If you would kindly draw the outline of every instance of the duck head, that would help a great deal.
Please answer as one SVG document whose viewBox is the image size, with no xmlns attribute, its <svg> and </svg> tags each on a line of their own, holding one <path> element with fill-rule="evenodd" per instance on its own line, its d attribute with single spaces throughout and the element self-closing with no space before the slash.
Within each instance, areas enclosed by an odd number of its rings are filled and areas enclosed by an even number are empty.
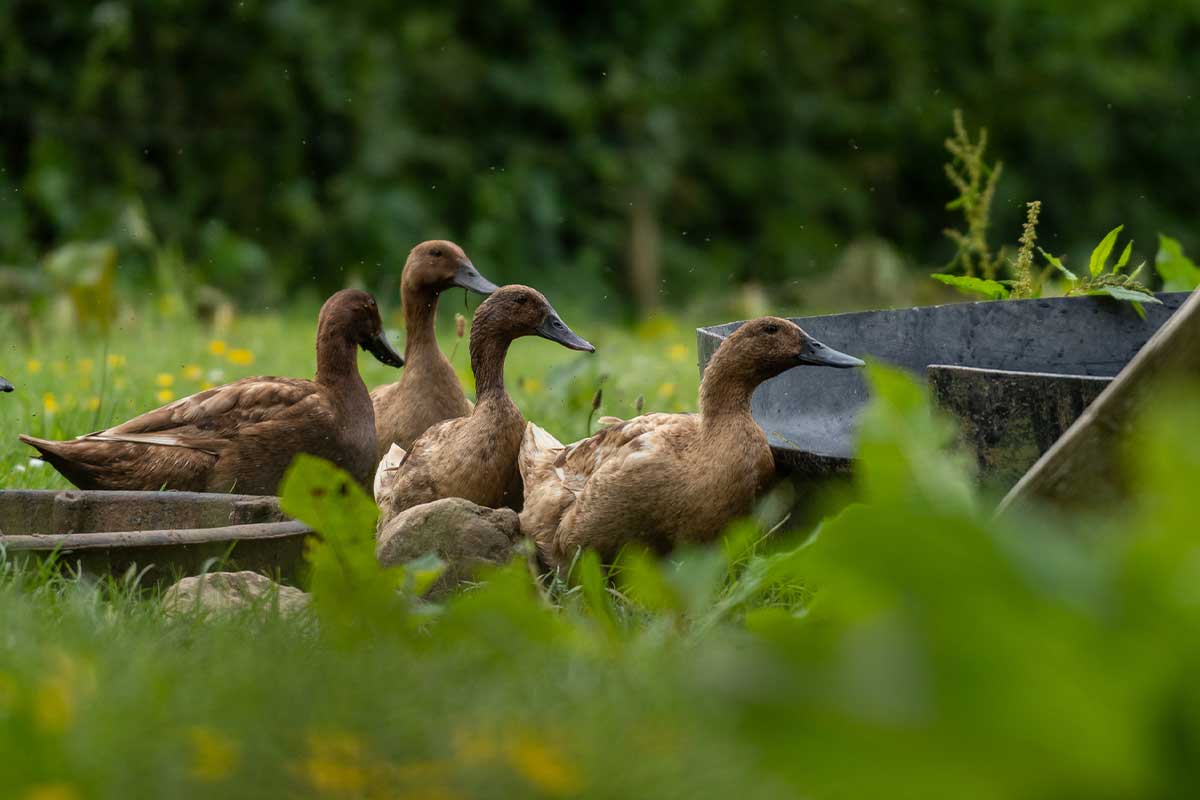
<svg viewBox="0 0 1200 800">
<path fill-rule="evenodd" d="M 12 392 L 14 389 L 13 385 L 8 381 L 2 377 L 0 377 L 0 392 Z"/>
<path fill-rule="evenodd" d="M 523 285 L 508 285 L 498 289 L 485 300 L 476 311 L 473 330 L 504 331 L 511 340 L 523 336 L 535 335 L 551 340 L 573 350 L 594 352 L 595 348 L 569 328 L 544 296 L 536 290 Z"/>
<path fill-rule="evenodd" d="M 496 285 L 480 274 L 460 246 L 446 240 L 431 240 L 419 244 L 412 249 L 404 267 L 402 281 L 405 288 L 421 289 L 439 292 L 455 287 L 460 287 L 480 294 L 489 295 L 497 289 Z"/>
<path fill-rule="evenodd" d="M 400 367 L 404 365 L 404 358 L 392 348 L 385 335 L 377 303 L 369 293 L 355 289 L 346 289 L 333 294 L 322 307 L 318 324 L 318 352 L 326 342 L 346 342 L 370 352 L 377 360 L 389 366 Z"/>
<path fill-rule="evenodd" d="M 729 336 L 717 351 L 728 349 L 738 364 L 744 367 L 749 379 L 761 382 L 797 366 L 823 366 L 837 368 L 864 367 L 862 360 L 830 348 L 809 335 L 795 323 L 778 317 L 762 317 L 745 323 Z"/>
</svg>

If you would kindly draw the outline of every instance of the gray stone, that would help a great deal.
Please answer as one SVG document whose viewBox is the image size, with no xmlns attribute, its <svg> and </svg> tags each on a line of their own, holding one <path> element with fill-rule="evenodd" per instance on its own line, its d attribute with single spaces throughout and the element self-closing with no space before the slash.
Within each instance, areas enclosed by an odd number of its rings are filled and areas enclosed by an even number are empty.
<svg viewBox="0 0 1200 800">
<path fill-rule="evenodd" d="M 184 578 L 169 588 L 163 596 L 163 609 L 171 614 L 188 613 L 197 609 L 212 613 L 223 613 L 251 607 L 274 609 L 277 605 L 280 613 L 286 615 L 297 613 L 307 608 L 311 596 L 296 588 L 281 585 L 258 573 L 247 571 L 235 572 L 220 572 Z"/>
<path fill-rule="evenodd" d="M 427 592 L 426 597 L 443 596 L 473 578 L 476 568 L 482 564 L 507 563 L 520 536 L 518 515 L 509 508 L 493 509 L 480 506 L 460 498 L 444 498 L 433 502 L 415 506 L 379 523 L 376 556 L 383 566 L 398 566 L 433 552 L 446 564 L 446 571 Z"/>
</svg>

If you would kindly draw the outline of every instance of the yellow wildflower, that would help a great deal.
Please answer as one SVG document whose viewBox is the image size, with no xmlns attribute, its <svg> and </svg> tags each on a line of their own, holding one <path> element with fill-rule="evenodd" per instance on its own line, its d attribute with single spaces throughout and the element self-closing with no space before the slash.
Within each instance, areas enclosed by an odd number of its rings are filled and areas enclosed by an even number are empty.
<svg viewBox="0 0 1200 800">
<path fill-rule="evenodd" d="M 160 373 L 156 375 L 155 382 L 156 385 L 161 388 L 168 388 L 173 386 L 175 380 L 173 375 L 169 373 Z"/>
<path fill-rule="evenodd" d="M 682 362 L 687 358 L 688 352 L 688 348 L 682 344 L 675 344 L 668 348 L 667 354 L 671 361 Z"/>
<path fill-rule="evenodd" d="M 168 389 L 161 389 L 155 395 L 157 400 L 161 403 L 169 403 L 175 399 L 175 394 Z"/>
<path fill-rule="evenodd" d="M 125 366 L 127 362 L 126 356 L 118 354 L 109 354 L 106 360 L 108 367 L 116 369 L 117 368 L 121 368 Z"/>
<path fill-rule="evenodd" d="M 335 731 L 319 734 L 310 734 L 308 738 L 309 754 L 303 765 L 303 772 L 313 788 L 322 793 L 356 795 L 362 793 L 368 781 L 368 774 L 362 763 L 364 749 L 360 740 L 349 733 Z"/>
<path fill-rule="evenodd" d="M 195 779 L 204 782 L 216 782 L 224 780 L 235 771 L 239 759 L 239 755 L 236 743 L 218 731 L 202 726 L 194 726 L 188 731 L 191 748 L 190 775 Z"/>
<path fill-rule="evenodd" d="M 214 339 L 209 342 L 208 349 L 211 354 L 218 356 L 223 355 L 227 349 L 227 345 L 223 340 Z"/>
<path fill-rule="evenodd" d="M 657 393 L 660 399 L 669 399 L 675 394 L 676 386 L 672 381 L 659 385 Z"/>
<path fill-rule="evenodd" d="M 79 372 L 84 375 L 90 375 L 94 369 L 95 363 L 93 359 L 87 358 L 79 360 L 78 364 Z"/>
<path fill-rule="evenodd" d="M 26 364 L 26 369 L 28 373 L 32 374 L 40 372 L 42 368 L 42 362 L 37 359 L 29 359 Z"/>
<path fill-rule="evenodd" d="M 185 379 L 192 381 L 200 380 L 203 375 L 203 369 L 198 365 L 190 364 L 183 367 L 183 375 Z"/>
<path fill-rule="evenodd" d="M 66 731 L 74 721 L 75 700 L 69 683 L 60 677 L 52 677 L 42 680 L 34 694 L 33 716 L 35 724 L 39 730 L 49 733 L 60 733 Z"/>
<path fill-rule="evenodd" d="M 212 381 L 204 380 L 201 384 L 201 390 L 207 390 L 215 387 L 215 385 Z"/>
<path fill-rule="evenodd" d="M 454 732 L 453 743 L 456 760 L 466 764 L 478 764 L 494 760 L 498 754 L 496 743 L 493 738 L 470 729 L 459 729 Z"/>
<path fill-rule="evenodd" d="M 56 397 L 53 393 L 47 392 L 42 396 L 44 413 L 52 415 L 55 414 L 59 411 L 60 407 Z"/>
<path fill-rule="evenodd" d="M 508 748 L 508 761 L 514 770 L 532 784 L 548 794 L 567 795 L 578 793 L 582 788 L 582 782 L 576 769 L 556 750 L 544 742 L 529 736 L 520 736 Z"/>
<path fill-rule="evenodd" d="M 92 396 L 87 399 L 84 406 L 87 411 L 96 411 L 100 406 L 100 397 Z"/>
<path fill-rule="evenodd" d="M 55 783 L 53 784 L 43 784 L 32 787 L 23 795 L 23 800 L 76 800 L 81 796 L 74 788 L 64 783 Z"/>
<path fill-rule="evenodd" d="M 239 348 L 229 351 L 227 357 L 230 362 L 236 365 L 242 366 L 246 366 L 254 363 L 255 358 L 252 352 L 246 349 Z"/>
<path fill-rule="evenodd" d="M 537 394 L 542 390 L 543 386 L 542 382 L 536 378 L 528 378 L 524 380 L 524 389 L 531 394 Z"/>
</svg>

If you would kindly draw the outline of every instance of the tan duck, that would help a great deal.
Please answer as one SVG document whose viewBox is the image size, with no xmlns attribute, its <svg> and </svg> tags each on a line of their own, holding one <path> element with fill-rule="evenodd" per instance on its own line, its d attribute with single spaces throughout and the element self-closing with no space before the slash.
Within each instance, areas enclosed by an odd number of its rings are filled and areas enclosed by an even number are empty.
<svg viewBox="0 0 1200 800">
<path fill-rule="evenodd" d="M 447 241 L 429 241 L 413 247 L 402 272 L 401 295 L 406 328 L 405 371 L 399 381 L 375 388 L 371 394 L 375 412 L 379 459 L 383 458 L 393 442 L 407 450 L 421 433 L 441 420 L 467 416 L 472 409 L 455 370 L 439 349 L 435 333 L 436 312 L 439 294 L 453 286 L 488 295 L 497 287 L 481 275 L 459 246 Z"/>
<path fill-rule="evenodd" d="M 571 349 L 592 352 L 595 348 L 568 328 L 543 295 L 529 287 L 514 285 L 498 289 L 480 305 L 474 316 L 470 339 L 471 366 L 476 380 L 477 402 L 470 416 L 442 421 L 425 431 L 406 454 L 396 446 L 380 466 L 381 474 L 377 479 L 377 498 L 385 517 L 422 503 L 448 497 L 460 497 L 486 507 L 519 506 L 523 495 L 516 461 L 525 427 L 524 418 L 505 390 L 504 363 L 509 345 L 519 337 L 534 335 L 544 337 Z"/>
<path fill-rule="evenodd" d="M 550 567 L 566 567 L 580 548 L 591 548 L 610 559 L 625 542 L 635 541 L 661 552 L 683 543 L 712 541 L 730 521 L 749 512 L 756 496 L 765 488 L 775 470 L 766 435 L 751 416 L 751 397 L 758 384 L 795 366 L 858 367 L 864 362 L 818 343 L 791 321 L 768 316 L 743 324 L 721 344 L 706 368 L 700 390 L 700 414 L 653 413 L 620 422 L 568 447 L 535 425 L 528 425 L 518 461 L 524 484 L 524 506 L 520 517 L 522 531 L 536 543 L 543 561 Z"/>
<path fill-rule="evenodd" d="M 317 373 L 314 381 L 282 377 L 252 377 L 186 397 L 107 430 L 60 442 L 20 436 L 71 482 L 82 489 L 173 490 L 273 494 L 295 454 L 303 452 L 326 458 L 348 471 L 366 487 L 374 473 L 376 446 L 371 399 L 357 369 L 357 348 L 361 346 L 387 365 L 401 367 L 403 359 L 386 341 L 375 299 L 365 292 L 351 289 L 336 293 L 321 307 L 317 338 Z"/>
</svg>

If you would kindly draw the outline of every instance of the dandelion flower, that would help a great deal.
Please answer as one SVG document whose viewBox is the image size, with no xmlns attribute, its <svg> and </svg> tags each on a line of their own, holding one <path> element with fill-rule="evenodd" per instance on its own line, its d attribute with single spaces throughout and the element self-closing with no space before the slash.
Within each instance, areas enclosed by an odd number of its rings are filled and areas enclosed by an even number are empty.
<svg viewBox="0 0 1200 800">
<path fill-rule="evenodd" d="M 26 364 L 26 369 L 28 373 L 33 374 L 40 372 L 42 369 L 42 362 L 37 359 L 29 359 Z"/>
<path fill-rule="evenodd" d="M 529 394 L 537 394 L 541 392 L 543 385 L 539 379 L 535 378 L 526 378 L 523 382 L 523 387 Z"/>
<path fill-rule="evenodd" d="M 115 369 L 124 367 L 127 362 L 126 356 L 119 354 L 111 354 L 107 356 L 106 362 L 109 368 Z"/>
<path fill-rule="evenodd" d="M 676 386 L 673 382 L 668 382 L 660 385 L 657 392 L 658 397 L 665 400 L 670 398 L 675 394 Z"/>
<path fill-rule="evenodd" d="M 320 793 L 350 795 L 361 794 L 367 783 L 368 775 L 363 766 L 363 746 L 359 739 L 351 734 L 337 731 L 320 734 L 311 734 L 308 738 L 309 754 L 303 765 L 303 771 L 312 787 Z"/>
<path fill-rule="evenodd" d="M 247 366 L 254 363 L 255 358 L 253 354 L 250 350 L 240 348 L 229 351 L 227 357 L 230 362 L 239 366 Z"/>
<path fill-rule="evenodd" d="M 582 782 L 577 772 L 561 753 L 546 743 L 528 736 L 518 738 L 508 749 L 508 760 L 514 770 L 532 784 L 547 794 L 560 795 L 570 795 L 578 793 L 582 788 Z"/>
<path fill-rule="evenodd" d="M 79 372 L 83 375 L 90 375 L 94 369 L 95 361 L 89 358 L 79 360 L 78 365 Z"/>
<path fill-rule="evenodd" d="M 174 376 L 169 373 L 158 373 L 155 379 L 155 384 L 160 388 L 170 388 L 174 383 Z"/>
<path fill-rule="evenodd" d="M 33 698 L 33 717 L 36 728 L 47 733 L 61 733 L 67 731 L 73 722 L 75 713 L 75 700 L 70 684 L 58 677 L 52 677 L 42 681 L 35 691 Z"/>
<path fill-rule="evenodd" d="M 47 392 L 42 397 L 44 413 L 51 415 L 55 414 L 60 410 L 60 406 L 56 397 L 53 393 Z"/>
<path fill-rule="evenodd" d="M 227 349 L 227 345 L 224 341 L 217 339 L 209 341 L 208 349 L 211 354 L 218 356 L 223 355 Z"/>
<path fill-rule="evenodd" d="M 675 344 L 668 348 L 667 354 L 670 360 L 676 362 L 682 362 L 687 358 L 688 352 L 688 348 L 682 344 Z"/>
<path fill-rule="evenodd" d="M 239 758 L 238 748 L 235 742 L 220 732 L 203 726 L 194 726 L 188 730 L 191 752 L 190 773 L 193 778 L 202 782 L 216 782 L 224 780 L 235 771 Z"/>
<path fill-rule="evenodd" d="M 194 364 L 190 364 L 183 367 L 183 374 L 184 378 L 190 381 L 199 381 L 203 375 L 203 370 L 201 366 Z"/>
<path fill-rule="evenodd" d="M 161 403 L 169 403 L 175 399 L 174 393 L 168 389 L 164 388 L 159 390 L 155 395 L 157 400 Z"/>
<path fill-rule="evenodd" d="M 99 397 L 93 396 L 87 399 L 84 406 L 87 411 L 95 411 L 99 409 L 101 401 Z"/>
<path fill-rule="evenodd" d="M 81 796 L 70 784 L 60 783 L 34 785 L 23 796 L 23 800 L 77 800 Z"/>
<path fill-rule="evenodd" d="M 214 388 L 217 385 L 208 380 L 204 380 L 201 384 L 201 390 L 203 391 Z"/>
</svg>

